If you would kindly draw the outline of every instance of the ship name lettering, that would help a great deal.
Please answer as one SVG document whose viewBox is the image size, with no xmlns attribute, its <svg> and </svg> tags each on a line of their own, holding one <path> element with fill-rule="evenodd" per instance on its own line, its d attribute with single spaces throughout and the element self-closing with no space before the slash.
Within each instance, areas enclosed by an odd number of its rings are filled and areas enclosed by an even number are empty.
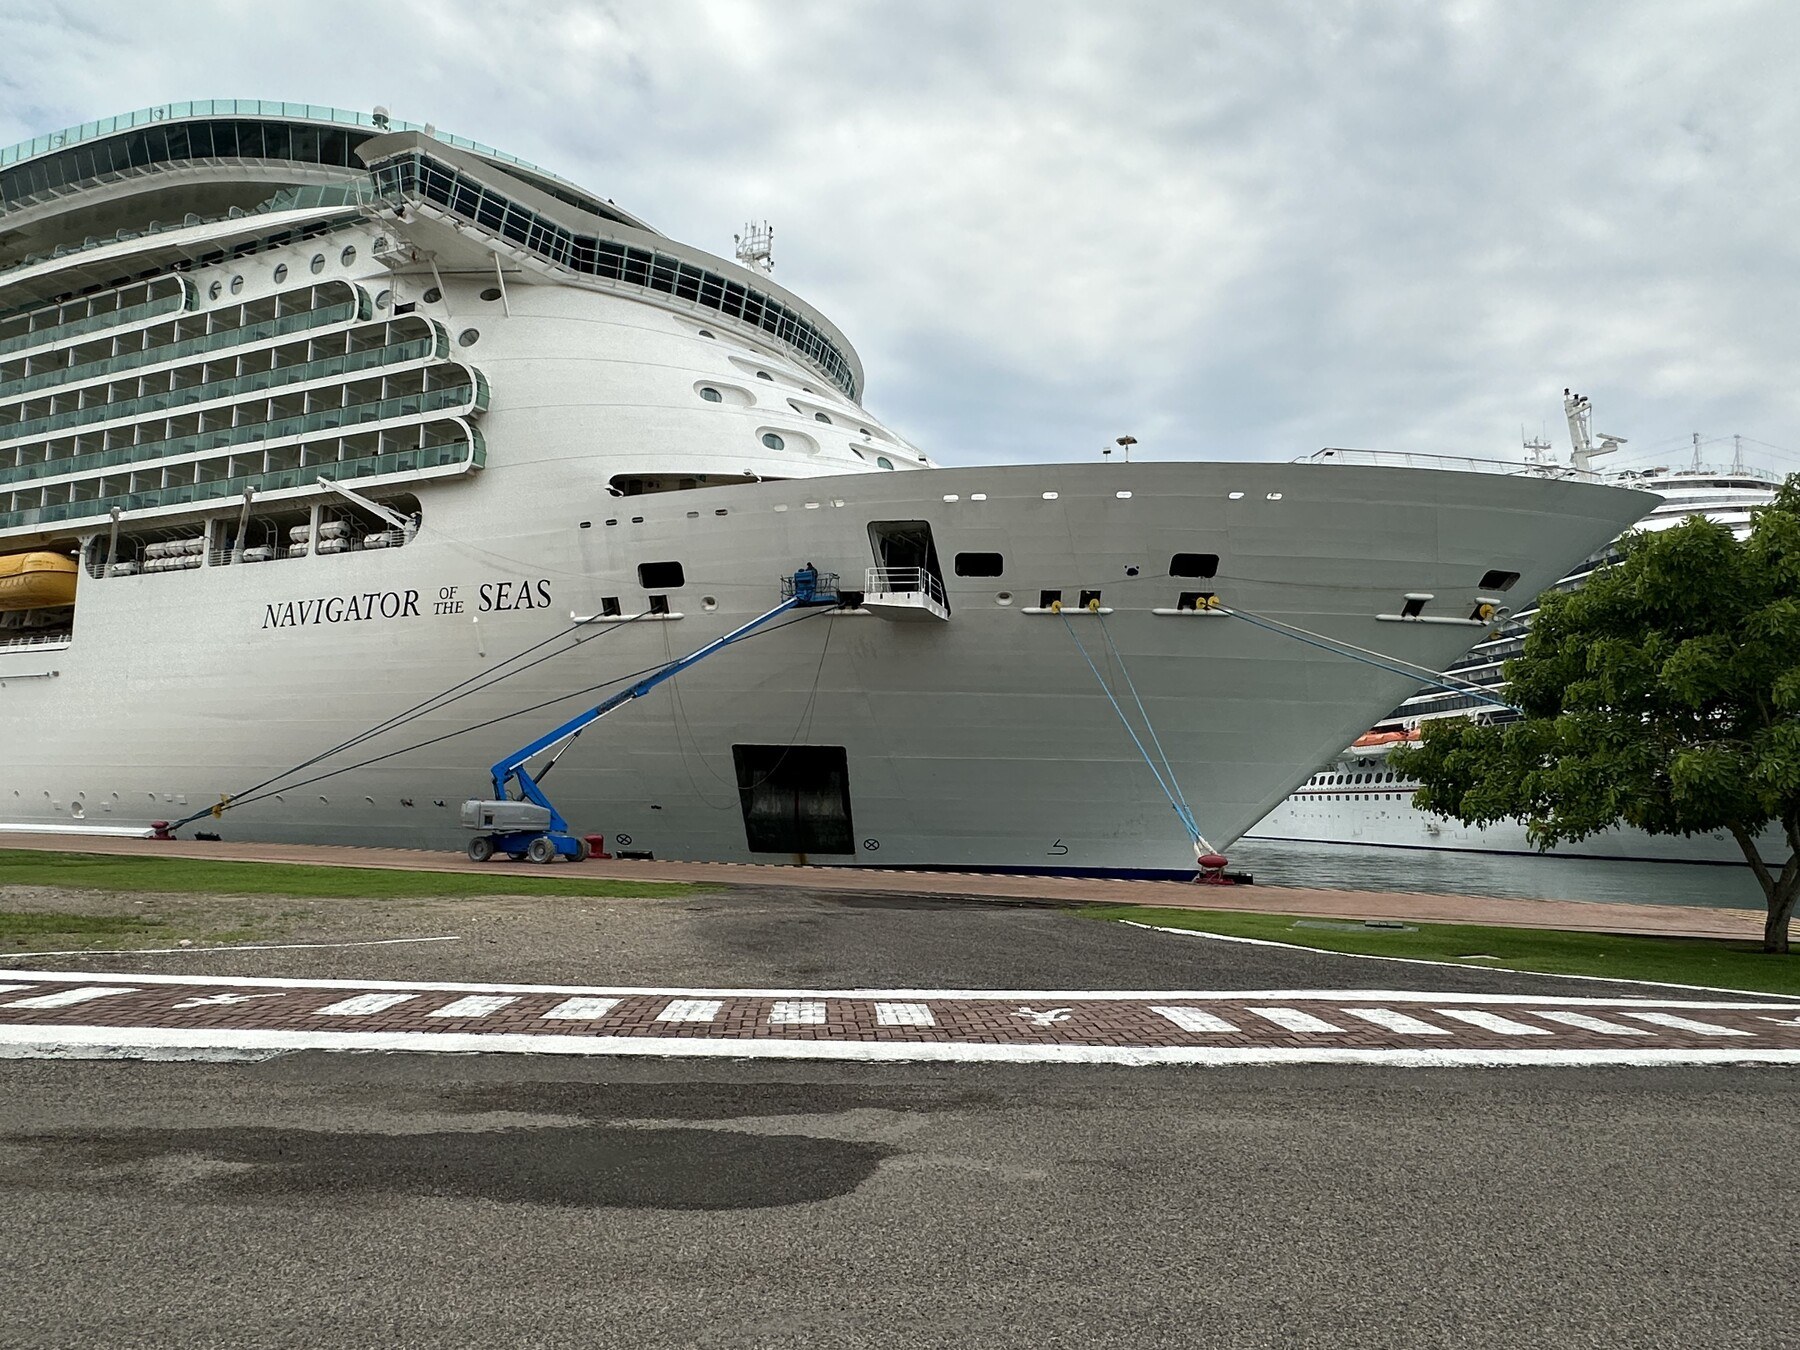
<svg viewBox="0 0 1800 1350">
<path fill-rule="evenodd" d="M 482 584 L 479 588 L 479 612 L 487 612 L 542 608 L 548 608 L 552 602 L 548 579 L 540 579 L 535 581 L 506 581 Z"/>
<path fill-rule="evenodd" d="M 419 591 L 409 589 L 404 591 L 367 592 L 266 604 L 262 628 L 286 628 L 377 619 L 393 619 L 419 616 Z"/>
</svg>

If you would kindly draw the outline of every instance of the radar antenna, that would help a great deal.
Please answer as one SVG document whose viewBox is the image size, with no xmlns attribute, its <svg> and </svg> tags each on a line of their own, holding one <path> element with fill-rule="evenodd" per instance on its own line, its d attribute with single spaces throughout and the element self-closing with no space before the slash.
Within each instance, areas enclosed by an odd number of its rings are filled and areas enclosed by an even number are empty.
<svg viewBox="0 0 1800 1350">
<path fill-rule="evenodd" d="M 1572 464 L 1577 471 L 1593 472 L 1592 460 L 1602 455 L 1613 453 L 1627 442 L 1625 438 L 1601 434 L 1599 445 L 1595 446 L 1591 426 L 1591 404 L 1587 396 L 1575 395 L 1566 387 L 1564 402 L 1572 443 Z"/>
<path fill-rule="evenodd" d="M 735 255 L 738 262 L 745 267 L 766 275 L 773 274 L 772 227 L 766 221 L 759 224 L 753 222 L 746 224 L 742 234 L 734 235 Z"/>
</svg>

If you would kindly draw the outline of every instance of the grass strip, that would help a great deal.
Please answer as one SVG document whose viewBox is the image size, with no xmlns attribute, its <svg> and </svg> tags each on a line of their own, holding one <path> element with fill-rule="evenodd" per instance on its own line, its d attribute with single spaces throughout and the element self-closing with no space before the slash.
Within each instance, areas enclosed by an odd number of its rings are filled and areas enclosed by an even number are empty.
<svg viewBox="0 0 1800 1350">
<path fill-rule="evenodd" d="M 1413 930 L 1295 926 L 1325 921 L 1290 915 L 1106 905 L 1086 907 L 1076 912 L 1089 919 L 1116 920 L 1276 941 L 1323 951 L 1443 961 L 1455 965 L 1558 975 L 1577 975 L 1701 985 L 1755 992 L 1800 995 L 1800 957 L 1764 954 L 1757 942 L 1697 938 L 1620 935 L 1461 924 L 1407 923 Z"/>
<path fill-rule="evenodd" d="M 483 897 L 502 895 L 541 895 L 553 897 L 678 897 L 704 889 L 685 883 L 662 883 L 566 877 L 561 869 L 499 862 L 485 873 L 455 873 L 275 863 L 235 862 L 0 849 L 0 884 L 167 894 L 279 895 L 306 898 L 375 899 Z"/>
</svg>

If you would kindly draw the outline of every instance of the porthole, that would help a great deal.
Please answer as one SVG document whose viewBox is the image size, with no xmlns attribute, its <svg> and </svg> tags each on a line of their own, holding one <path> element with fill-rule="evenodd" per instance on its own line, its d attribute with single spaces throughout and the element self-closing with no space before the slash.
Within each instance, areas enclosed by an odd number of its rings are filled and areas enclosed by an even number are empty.
<svg viewBox="0 0 1800 1350">
<path fill-rule="evenodd" d="M 819 412 L 815 412 L 814 417 L 815 421 L 827 424 L 831 424 L 831 419 L 825 413 Z"/>
<path fill-rule="evenodd" d="M 231 293 L 235 295 L 241 293 L 244 285 L 244 277 L 240 274 L 232 276 L 229 286 Z"/>
<path fill-rule="evenodd" d="M 764 446 L 772 450 L 779 451 L 785 449 L 785 441 L 781 436 L 773 432 L 768 432 L 761 437 L 761 441 Z"/>
<path fill-rule="evenodd" d="M 702 606 L 705 611 L 710 612 L 716 610 L 718 606 L 718 602 L 716 598 L 711 596 L 706 596 L 702 598 Z"/>
<path fill-rule="evenodd" d="M 273 279 L 276 284 L 281 284 L 288 278 L 289 270 L 287 263 L 279 263 L 273 270 Z"/>
<path fill-rule="evenodd" d="M 1280 491 L 1270 492 L 1266 494 L 1266 499 L 1272 501 L 1281 500 L 1283 495 Z"/>
<path fill-rule="evenodd" d="M 698 335 L 707 339 L 715 339 L 715 334 L 709 330 L 702 329 L 698 330 Z"/>
<path fill-rule="evenodd" d="M 894 466 L 890 459 L 884 456 L 878 456 L 876 462 L 880 468 L 892 470 Z"/>
<path fill-rule="evenodd" d="M 310 266 L 310 270 L 314 275 L 321 273 L 325 266 L 326 260 L 324 255 L 321 253 L 316 255 L 311 259 Z"/>
<path fill-rule="evenodd" d="M 1122 500 L 1127 500 L 1132 498 L 1133 494 L 1130 490 L 1120 490 L 1115 493 L 1116 498 Z"/>
<path fill-rule="evenodd" d="M 208 291 L 209 298 L 215 301 L 219 299 L 222 293 L 223 287 L 222 283 L 215 279 L 211 284 Z"/>
<path fill-rule="evenodd" d="M 437 304 L 442 298 L 442 294 L 440 289 L 434 286 L 425 290 L 421 298 L 424 304 Z"/>
<path fill-rule="evenodd" d="M 709 386 L 703 386 L 699 391 L 700 397 L 705 401 L 716 403 L 722 402 L 723 396 L 719 390 Z"/>
<path fill-rule="evenodd" d="M 375 304 L 378 309 L 387 309 L 392 300 L 392 291 L 385 289 L 378 293 L 375 299 Z"/>
<path fill-rule="evenodd" d="M 466 348 L 475 345 L 480 337 L 478 329 L 470 328 L 462 331 L 459 335 L 457 340 L 459 345 Z"/>
<path fill-rule="evenodd" d="M 357 253 L 354 246 L 346 246 L 342 251 L 340 255 L 340 261 L 341 265 L 347 268 L 353 265 L 357 257 Z"/>
<path fill-rule="evenodd" d="M 1243 498 L 1245 494 L 1241 491 L 1233 491 L 1228 493 L 1228 498 L 1231 500 L 1239 500 Z"/>
<path fill-rule="evenodd" d="M 773 377 L 767 371 L 756 371 L 756 377 L 763 380 L 773 382 Z"/>
<path fill-rule="evenodd" d="M 1013 598 L 1012 593 L 1003 591 L 996 594 L 996 604 L 1003 606 L 1010 606 L 1013 602 Z"/>
<path fill-rule="evenodd" d="M 480 298 L 484 301 L 490 302 L 502 299 L 502 291 L 497 287 L 488 287 L 481 291 Z"/>
</svg>

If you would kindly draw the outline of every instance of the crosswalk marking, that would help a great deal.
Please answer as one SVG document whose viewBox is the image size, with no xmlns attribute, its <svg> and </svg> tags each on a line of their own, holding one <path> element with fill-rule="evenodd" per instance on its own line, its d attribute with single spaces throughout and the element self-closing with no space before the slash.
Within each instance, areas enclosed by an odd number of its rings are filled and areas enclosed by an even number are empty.
<svg viewBox="0 0 1800 1350">
<path fill-rule="evenodd" d="M 881 1026 L 903 1026 L 926 1027 L 935 1025 L 935 1020 L 928 1004 L 914 1002 L 875 1002 L 877 1024 Z"/>
<path fill-rule="evenodd" d="M 0 993 L 13 992 L 30 989 L 36 987 L 31 985 L 22 985 L 9 984 L 5 985 L 0 985 Z"/>
<path fill-rule="evenodd" d="M 1750 1032 L 1685 1018 L 1667 1013 L 1626 1011 L 1621 1015 L 1654 1024 L 1705 1035 L 1718 1036 L 1749 1036 Z"/>
<path fill-rule="evenodd" d="M 428 1016 L 444 1018 L 465 1018 L 482 1017 L 516 1001 L 518 996 L 498 995 L 475 995 L 461 998 L 432 1011 Z"/>
<path fill-rule="evenodd" d="M 93 986 L 72 988 L 9 1002 L 2 1006 L 20 1008 L 52 1008 L 70 1006 L 113 995 L 137 992 L 135 989 L 117 986 Z"/>
<path fill-rule="evenodd" d="M 363 1016 L 380 1012 L 417 997 L 413 994 L 399 993 L 371 993 L 354 996 L 317 1010 L 314 1015 L 329 1016 Z"/>
<path fill-rule="evenodd" d="M 1236 1028 L 1224 1019 L 1208 1012 L 1194 1008 L 1175 1006 L 1154 1006 L 1149 1010 L 1167 1019 L 1181 1029 L 1193 1033 L 1210 1034 L 1235 1032 Z"/>
<path fill-rule="evenodd" d="M 543 1019 L 564 1020 L 595 1020 L 606 1017 L 622 1000 L 615 997 L 575 997 L 566 1000 L 543 1014 Z"/>
<path fill-rule="evenodd" d="M 1343 1029 L 1301 1010 L 1287 1007 L 1252 1007 L 1244 1010 L 1290 1031 L 1304 1033 L 1337 1033 Z"/>
<path fill-rule="evenodd" d="M 1449 1029 L 1436 1026 L 1393 1009 L 1383 1008 L 1344 1008 L 1339 1011 L 1375 1024 L 1400 1034 L 1413 1035 L 1448 1035 L 1453 1034 Z"/>
<path fill-rule="evenodd" d="M 1513 1035 L 1554 1035 L 1549 1029 L 1530 1025 L 1485 1011 L 1465 1009 L 1436 1009 L 1439 1015 L 1454 1019 L 1491 1032 Z"/>
<path fill-rule="evenodd" d="M 823 1024 L 827 1019 L 827 1004 L 822 1001 L 791 1000 L 774 1002 L 769 1019 L 770 1024 Z"/>
<path fill-rule="evenodd" d="M 715 1018 L 722 1006 L 722 1000 L 688 999 L 674 999 L 657 1016 L 656 1020 L 666 1022 L 710 1022 Z"/>
<path fill-rule="evenodd" d="M 1641 1036 L 1654 1034 L 1646 1029 L 1621 1025 L 1577 1012 L 1554 1010 L 1532 1009 L 1533 1015 L 1599 1034 Z"/>
</svg>

